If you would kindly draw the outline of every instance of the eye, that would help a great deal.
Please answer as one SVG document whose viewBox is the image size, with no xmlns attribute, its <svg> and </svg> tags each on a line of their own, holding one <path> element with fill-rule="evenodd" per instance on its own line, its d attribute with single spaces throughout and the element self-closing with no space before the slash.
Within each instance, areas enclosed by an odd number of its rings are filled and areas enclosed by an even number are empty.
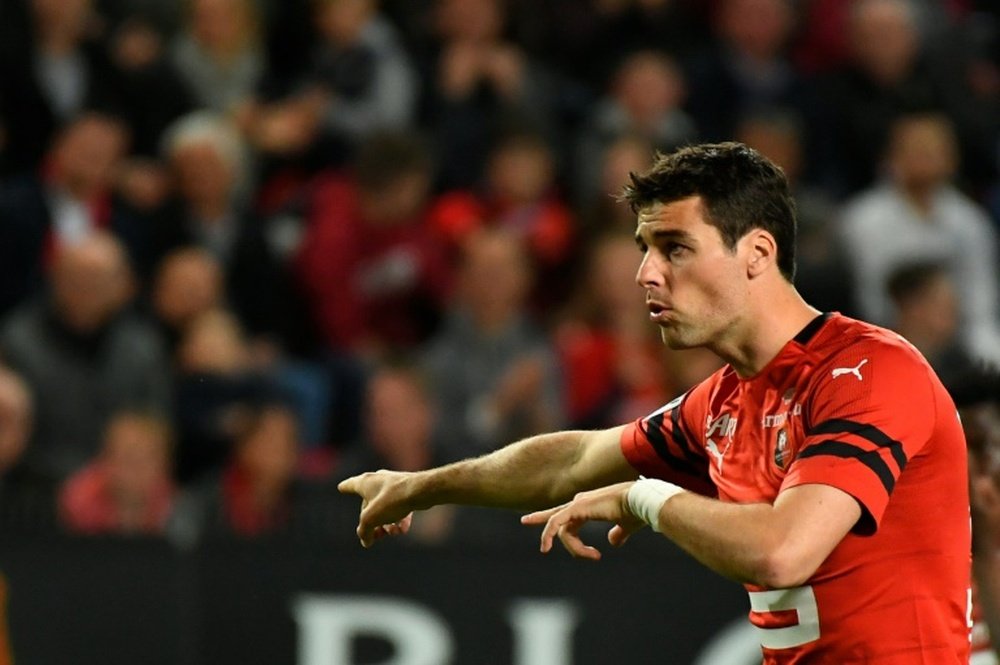
<svg viewBox="0 0 1000 665">
<path fill-rule="evenodd" d="M 648 247 L 645 242 L 637 240 L 636 243 L 638 248 L 640 252 L 644 254 L 648 251 Z"/>
<path fill-rule="evenodd" d="M 673 259 L 681 257 L 688 249 L 687 247 L 675 242 L 668 242 L 664 248 L 666 254 L 668 258 Z"/>
</svg>

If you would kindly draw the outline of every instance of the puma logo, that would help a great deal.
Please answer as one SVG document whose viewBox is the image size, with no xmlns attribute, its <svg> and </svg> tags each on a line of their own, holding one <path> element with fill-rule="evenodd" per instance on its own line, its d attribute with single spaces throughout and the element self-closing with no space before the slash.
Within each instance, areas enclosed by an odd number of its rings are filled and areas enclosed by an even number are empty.
<svg viewBox="0 0 1000 665">
<path fill-rule="evenodd" d="M 868 358 L 864 358 L 859 364 L 854 367 L 846 368 L 836 368 L 832 370 L 832 378 L 834 379 L 847 374 L 853 374 L 859 381 L 863 381 L 863 378 L 860 372 L 860 368 L 868 362 Z"/>
<path fill-rule="evenodd" d="M 721 452 L 714 440 L 708 439 L 706 443 L 706 448 L 710 455 L 715 458 L 720 473 L 721 475 L 724 456 L 728 449 L 728 444 Z"/>
</svg>

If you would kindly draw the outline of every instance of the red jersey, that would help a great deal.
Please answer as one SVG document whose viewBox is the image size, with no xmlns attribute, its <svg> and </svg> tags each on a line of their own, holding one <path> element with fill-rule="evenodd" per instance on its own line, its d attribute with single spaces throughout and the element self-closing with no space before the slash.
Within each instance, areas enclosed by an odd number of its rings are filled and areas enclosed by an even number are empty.
<svg viewBox="0 0 1000 665">
<path fill-rule="evenodd" d="M 626 428 L 621 441 L 625 457 L 642 474 L 663 479 L 723 501 L 740 503 L 773 502 L 781 491 L 798 485 L 822 483 L 851 494 L 862 507 L 862 517 L 803 587 L 773 590 L 748 584 L 751 623 L 756 627 L 766 664 L 815 663 L 902 665 L 968 663 L 971 545 L 965 440 L 954 404 L 929 365 L 912 346 L 895 333 L 834 313 L 816 318 L 757 375 L 743 380 L 728 365 L 660 410 Z"/>
</svg>

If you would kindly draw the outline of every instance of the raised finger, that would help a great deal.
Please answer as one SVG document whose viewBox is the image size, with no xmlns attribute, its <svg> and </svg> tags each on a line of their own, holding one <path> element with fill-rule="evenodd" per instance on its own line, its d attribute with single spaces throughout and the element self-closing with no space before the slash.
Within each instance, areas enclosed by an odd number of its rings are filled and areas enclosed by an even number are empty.
<svg viewBox="0 0 1000 665">
<path fill-rule="evenodd" d="M 563 504 L 548 509 L 537 511 L 524 515 L 520 518 L 521 523 L 527 525 L 540 525 L 548 522 L 552 515 L 553 515 L 565 508 L 567 504 Z"/>
<path fill-rule="evenodd" d="M 354 476 L 341 481 L 338 485 L 338 490 L 342 493 L 348 493 L 359 494 L 359 476 Z"/>
<path fill-rule="evenodd" d="M 602 557 L 600 551 L 593 547 L 585 544 L 579 536 L 579 528 L 583 524 L 571 521 L 559 529 L 558 534 L 560 540 L 567 551 L 575 557 L 583 558 L 591 560 L 598 560 Z"/>
</svg>

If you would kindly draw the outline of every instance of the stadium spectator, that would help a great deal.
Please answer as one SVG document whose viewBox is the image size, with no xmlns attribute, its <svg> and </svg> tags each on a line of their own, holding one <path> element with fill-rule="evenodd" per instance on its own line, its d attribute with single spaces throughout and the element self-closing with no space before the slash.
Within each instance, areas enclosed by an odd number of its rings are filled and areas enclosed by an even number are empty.
<svg viewBox="0 0 1000 665">
<path fill-rule="evenodd" d="M 5 321 L 0 337 L 0 348 L 8 365 L 23 376 L 34 397 L 36 415 L 34 433 L 17 470 L 22 479 L 56 483 L 85 464 L 96 454 L 104 427 L 113 413 L 126 408 L 144 408 L 166 413 L 169 403 L 170 379 L 161 339 L 148 323 L 127 311 L 134 287 L 124 250 L 119 242 L 106 232 L 95 232 L 78 242 L 58 247 L 53 258 L 49 297 L 27 303 Z"/>
<path fill-rule="evenodd" d="M 234 423 L 235 433 L 229 460 L 216 481 L 201 490 L 200 506 L 203 534 L 210 536 L 228 535 L 243 538 L 253 538 L 288 532 L 296 517 L 297 500 L 300 489 L 296 474 L 299 452 L 298 425 L 293 411 L 279 402 L 268 399 L 253 405 Z"/>
<path fill-rule="evenodd" d="M 257 3 L 252 0 L 192 0 L 189 4 L 183 27 L 171 45 L 171 60 L 194 98 L 196 106 L 222 114 L 237 113 L 252 100 L 265 70 L 265 59 L 262 51 Z"/>
<path fill-rule="evenodd" d="M 379 471 L 347 479 L 339 489 L 364 497 L 357 533 L 365 547 L 384 536 L 406 533 L 413 508 L 449 503 L 546 509 L 522 517 L 523 524 L 542 525 L 541 551 L 549 552 L 557 535 L 571 555 L 596 560 L 602 554 L 581 540 L 580 530 L 588 521 L 611 521 L 610 544 L 621 545 L 641 527 L 651 526 L 715 571 L 745 584 L 765 664 L 816 659 L 827 661 L 925 659 L 956 664 L 968 661 L 969 509 L 964 437 L 951 399 L 923 357 L 896 335 L 838 314 L 821 314 L 794 291 L 795 207 L 780 169 L 740 143 L 693 146 L 659 158 L 648 172 L 635 176 L 625 194 L 638 215 L 637 239 L 645 255 L 636 278 L 664 342 L 674 348 L 707 347 L 728 364 L 689 392 L 635 422 L 606 430 L 557 432 L 528 438 L 488 455 L 417 473 Z M 909 620 L 917 606 L 922 621 Z"/>
<path fill-rule="evenodd" d="M 949 389 L 959 409 L 959 414 L 967 440 L 972 524 L 973 530 L 973 568 L 971 620 L 971 640 L 972 656 L 970 663 L 981 665 L 994 665 L 999 661 L 996 637 L 1000 632 L 1000 381 L 996 371 L 979 368 L 955 377 Z"/>
<path fill-rule="evenodd" d="M 238 321 L 233 314 L 223 308 L 204 312 L 188 324 L 177 347 L 175 360 L 177 371 L 174 404 L 174 421 L 177 431 L 176 474 L 179 481 L 186 484 L 201 480 L 219 471 L 228 457 L 238 424 L 253 404 L 280 392 L 275 375 L 269 368 L 256 366 L 253 351 Z"/>
<path fill-rule="evenodd" d="M 33 172 L 41 165 L 45 153 L 58 129 L 71 122 L 86 110 L 111 111 L 117 104 L 117 80 L 102 44 L 101 21 L 91 0 L 30 0 L 23 33 L 5 41 L 3 48 L 4 57 L 0 59 L 0 110 L 7 126 L 5 154 L 12 172 Z M 16 25 L 16 7 L 7 6 L 4 22 Z"/>
<path fill-rule="evenodd" d="M 0 367 L 0 473 L 4 473 L 18 462 L 31 436 L 34 418 L 34 406 L 29 388 L 21 377 L 9 369 Z"/>
<path fill-rule="evenodd" d="M 636 135 L 651 143 L 657 150 L 668 151 L 697 139 L 698 132 L 693 118 L 682 109 L 686 94 L 686 82 L 682 72 L 669 57 L 658 51 L 649 50 L 628 54 L 618 65 L 605 94 L 595 102 L 581 129 L 573 168 L 577 199 L 584 201 L 590 200 L 598 187 L 602 157 L 614 141 L 625 135 Z"/>
<path fill-rule="evenodd" d="M 507 4 L 498 0 L 436 0 L 433 12 L 434 44 L 423 65 L 423 78 L 427 85 L 427 123 L 435 138 L 436 152 L 439 158 L 439 183 L 442 189 L 461 189 L 473 187 L 481 181 L 487 157 L 494 144 L 505 133 L 527 130 L 544 133 L 552 131 L 553 86 L 545 73 L 518 44 L 505 36 L 508 18 Z"/>
<path fill-rule="evenodd" d="M 849 41 L 849 60 L 833 71 L 823 83 L 821 97 L 826 114 L 817 129 L 830 135 L 829 166 L 833 167 L 833 185 L 842 193 L 851 194 L 870 186 L 880 175 L 883 151 L 889 140 L 892 126 L 899 116 L 916 112 L 945 112 L 955 125 L 963 147 L 978 154 L 981 148 L 973 145 L 990 139 L 968 124 L 969 115 L 962 108 L 968 101 L 969 91 L 944 78 L 940 67 L 934 65 L 931 51 L 922 40 L 913 4 L 906 0 L 861 0 L 853 5 L 848 21 Z"/>
<path fill-rule="evenodd" d="M 180 247 L 200 247 L 210 252 L 223 267 L 228 301 L 244 327 L 255 338 L 278 346 L 295 337 L 298 323 L 293 305 L 291 281 L 270 243 L 264 221 L 252 213 L 249 198 L 250 175 L 243 143 L 235 128 L 220 115 L 199 111 L 183 118 L 170 128 L 164 139 L 165 149 L 171 170 L 175 178 L 179 197 L 178 208 L 157 231 L 156 252 L 158 257 Z"/>
<path fill-rule="evenodd" d="M 728 140 L 734 136 L 739 118 L 757 110 L 776 106 L 792 108 L 804 116 L 811 110 L 804 82 L 787 57 L 787 49 L 793 26 L 793 10 L 789 0 L 721 0 L 714 21 L 715 44 L 693 59 L 687 74 L 689 94 L 687 109 L 696 121 L 701 138 L 711 140 Z"/>
<path fill-rule="evenodd" d="M 415 118 L 418 88 L 415 70 L 394 26 L 379 13 L 377 0 L 318 0 L 313 7 L 314 32 L 318 37 L 307 70 L 298 86 L 282 98 L 258 107 L 251 120 L 251 133 L 259 148 L 276 155 L 297 156 L 309 154 L 319 166 L 341 167 L 350 160 L 358 144 L 377 131 L 409 129 Z"/>
<path fill-rule="evenodd" d="M 444 246 L 433 233 L 427 220 L 432 169 L 427 149 L 417 136 L 406 133 L 381 133 L 364 142 L 352 173 L 323 175 L 313 186 L 305 236 L 294 266 L 306 298 L 329 351 L 374 357 L 396 348 L 413 348 L 435 331 L 451 279 Z"/>
<path fill-rule="evenodd" d="M 215 257 L 206 250 L 195 247 L 176 249 L 165 256 L 158 268 L 151 289 L 151 299 L 154 316 L 161 324 L 171 350 L 175 348 L 190 325 L 206 312 L 224 307 L 225 290 L 221 266 Z"/>
<path fill-rule="evenodd" d="M 947 271 L 941 265 L 930 263 L 917 263 L 901 266 L 889 275 L 887 289 L 893 305 L 892 328 L 915 346 L 925 357 L 946 385 L 970 371 L 974 363 L 963 349 L 958 338 L 960 315 L 956 289 Z"/>
<path fill-rule="evenodd" d="M 984 210 L 952 184 L 958 157 L 951 125 L 944 117 L 932 114 L 914 114 L 901 117 L 893 124 L 887 154 L 887 179 L 848 202 L 842 212 L 841 229 L 846 255 L 855 278 L 855 298 L 866 320 L 884 324 L 890 321 L 890 303 L 886 288 L 888 275 L 902 265 L 920 261 L 938 262 L 945 267 L 958 291 L 963 345 L 972 356 L 994 360 L 1000 359 L 1000 320 L 998 287 L 1000 279 L 997 269 L 997 233 Z"/>
<path fill-rule="evenodd" d="M 164 534 L 173 509 L 175 491 L 170 470 L 171 436 L 169 423 L 160 416 L 142 412 L 122 411 L 111 417 L 104 434 L 101 452 L 96 459 L 67 479 L 60 490 L 59 504 L 61 521 L 68 531 L 85 534 Z"/>
<path fill-rule="evenodd" d="M 526 133 L 515 133 L 502 138 L 492 149 L 486 167 L 485 180 L 480 190 L 463 190 L 448 192 L 437 199 L 430 213 L 434 229 L 453 247 L 459 247 L 478 230 L 486 227 L 504 229 L 521 238 L 528 248 L 539 275 L 536 286 L 535 304 L 545 307 L 561 300 L 565 286 L 565 270 L 576 243 L 576 224 L 571 210 L 557 189 L 555 156 L 540 135 Z"/>
<path fill-rule="evenodd" d="M 0 312 L 6 312 L 41 289 L 45 264 L 56 246 L 79 241 L 94 229 L 109 228 L 127 242 L 135 238 L 136 226 L 115 204 L 113 198 L 114 177 L 126 149 L 128 131 L 119 121 L 108 116 L 90 113 L 76 118 L 61 131 L 51 146 L 45 168 L 37 175 L 18 178 L 5 183 L 0 190 L 0 275 Z"/>
<path fill-rule="evenodd" d="M 622 187 L 628 182 L 628 175 L 632 172 L 639 172 L 647 166 L 656 149 L 645 137 L 629 134 L 625 134 L 616 138 L 606 146 L 601 158 L 599 183 L 589 199 L 582 201 L 581 213 L 584 237 L 591 240 L 606 234 L 620 233 L 631 236 L 634 231 L 634 217 L 628 206 L 617 200 Z"/>
<path fill-rule="evenodd" d="M 522 23 L 531 19 L 533 40 L 527 40 L 532 53 L 537 52 L 565 76 L 578 81 L 593 90 L 601 90 L 613 76 L 613 68 L 628 55 L 637 51 L 652 50 L 666 53 L 679 60 L 684 60 L 698 49 L 708 38 L 708 27 L 699 14 L 698 4 L 675 0 L 650 0 L 615 2 L 596 0 L 556 0 L 548 2 L 520 5 L 529 17 L 520 19 Z"/>
<path fill-rule="evenodd" d="M 524 246 L 516 236 L 504 230 L 484 230 L 470 238 L 464 249 L 453 308 L 443 328 L 429 344 L 423 361 L 430 388 L 443 413 L 452 415 L 441 423 L 442 455 L 450 459 L 491 451 L 504 441 L 558 425 L 563 419 L 563 399 L 556 356 L 547 338 L 533 322 L 527 308 L 533 273 Z"/>
<path fill-rule="evenodd" d="M 566 406 L 569 426 L 582 429 L 604 427 L 635 419 L 655 409 L 672 395 L 671 379 L 664 367 L 661 347 L 653 329 L 643 314 L 641 293 L 631 283 L 641 260 L 633 239 L 623 234 L 616 234 L 598 239 L 592 246 L 569 315 L 555 328 L 554 339 L 561 359 L 566 388 Z"/>
<path fill-rule="evenodd" d="M 760 152 L 781 167 L 788 181 L 796 203 L 798 243 L 797 250 L 796 288 L 806 300 L 824 311 L 837 311 L 850 315 L 856 314 L 857 308 L 854 303 L 853 276 L 844 255 L 844 249 L 837 233 L 837 205 L 821 188 L 805 182 L 803 170 L 806 166 L 803 119 L 791 110 L 775 109 L 762 109 L 741 118 L 738 123 L 736 139 Z"/>
<path fill-rule="evenodd" d="M 435 432 L 439 418 L 438 409 L 418 368 L 405 362 L 396 363 L 389 361 L 374 370 L 367 382 L 363 421 L 363 438 L 347 451 L 336 467 L 336 479 L 343 479 L 372 468 L 384 468 L 405 471 L 415 471 L 429 468 L 442 461 Z M 450 534 L 453 515 L 449 508 L 442 507 L 425 515 L 414 524 L 414 534 L 420 542 L 439 543 Z"/>
</svg>

